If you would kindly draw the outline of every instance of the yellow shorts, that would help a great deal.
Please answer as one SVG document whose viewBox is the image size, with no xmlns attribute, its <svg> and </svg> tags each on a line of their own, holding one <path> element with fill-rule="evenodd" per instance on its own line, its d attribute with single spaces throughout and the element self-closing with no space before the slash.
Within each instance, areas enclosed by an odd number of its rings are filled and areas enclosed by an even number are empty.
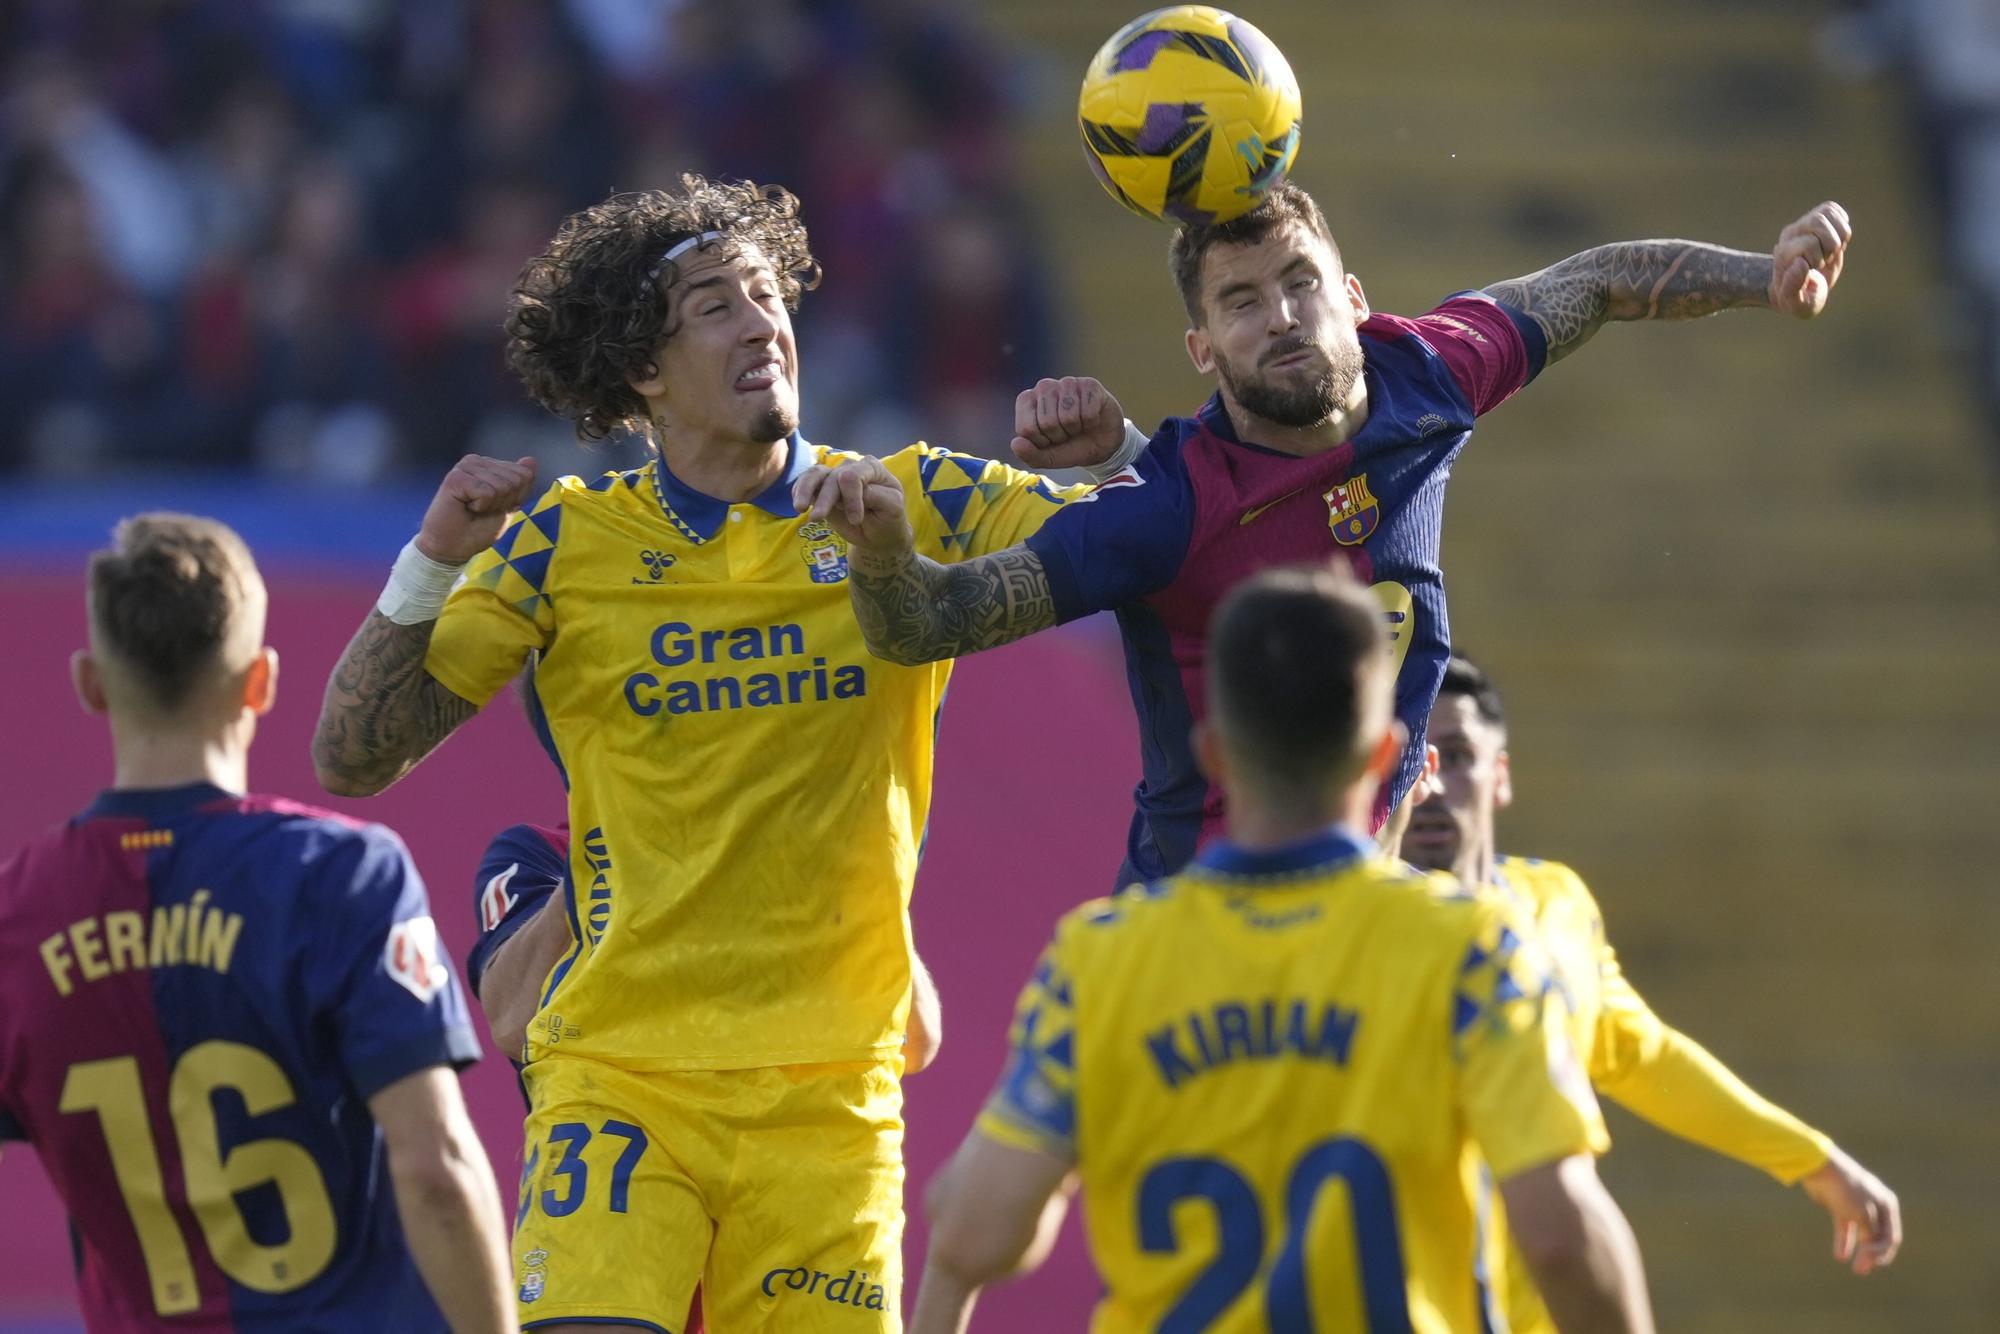
<svg viewBox="0 0 2000 1334">
<path fill-rule="evenodd" d="M 514 1242 L 518 1307 L 524 1329 L 578 1320 L 681 1334 L 697 1283 L 708 1334 L 757 1331 L 895 1334 L 901 1330 L 902 1102 L 897 1062 L 776 1067 L 714 1072 L 633 1072 L 572 1056 L 549 1055 L 524 1068 L 530 1104 Z"/>
</svg>

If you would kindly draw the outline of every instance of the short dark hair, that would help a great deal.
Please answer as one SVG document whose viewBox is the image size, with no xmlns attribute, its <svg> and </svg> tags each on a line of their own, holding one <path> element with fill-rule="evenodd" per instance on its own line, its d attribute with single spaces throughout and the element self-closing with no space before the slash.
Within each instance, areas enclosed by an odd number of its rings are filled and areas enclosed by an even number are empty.
<svg viewBox="0 0 2000 1334">
<path fill-rule="evenodd" d="M 755 248 L 770 264 L 787 308 L 796 310 L 803 292 L 817 285 L 820 275 L 795 196 L 781 187 L 750 182 L 718 182 L 690 173 L 681 178 L 681 189 L 616 194 L 565 219 L 546 252 L 530 260 L 517 279 L 506 324 L 508 364 L 537 403 L 572 422 L 581 440 L 601 440 L 616 431 L 646 427 L 646 404 L 628 382 L 654 373 L 658 351 L 675 331 L 674 313 L 662 297 L 674 282 L 678 265 L 662 258 L 675 244 L 716 231 L 726 239 L 713 244 Z"/>
<path fill-rule="evenodd" d="M 1251 245 L 1288 226 L 1300 226 L 1322 238 L 1338 258 L 1340 252 L 1321 209 L 1303 188 L 1287 179 L 1274 186 L 1256 208 L 1228 222 L 1177 228 L 1169 243 L 1169 264 L 1189 318 L 1198 328 L 1204 323 L 1201 307 L 1201 279 L 1203 259 L 1210 248 L 1218 244 Z"/>
<path fill-rule="evenodd" d="M 1448 658 L 1438 694 L 1440 698 L 1447 695 L 1459 695 L 1471 698 L 1479 716 L 1489 723 L 1505 727 L 1505 717 L 1502 697 L 1487 672 L 1469 657 L 1455 649 Z"/>
<path fill-rule="evenodd" d="M 93 553 L 88 568 L 88 611 L 98 645 L 126 669 L 155 706 L 168 711 L 184 703 L 204 674 L 216 668 L 225 649 L 244 630 L 243 617 L 260 613 L 266 593 L 249 549 L 232 529 L 214 520 L 176 513 L 152 512 L 125 519 L 114 529 L 111 548 Z"/>
<path fill-rule="evenodd" d="M 1217 610 L 1210 630 L 1209 669 L 1213 676 L 1212 699 L 1229 741 L 1266 781 L 1320 783 L 1330 777 L 1359 774 L 1375 738 L 1363 734 L 1369 723 L 1368 693 L 1372 676 L 1389 671 L 1387 640 L 1380 605 L 1340 566 L 1282 567 L 1259 572 L 1232 591 Z"/>
</svg>

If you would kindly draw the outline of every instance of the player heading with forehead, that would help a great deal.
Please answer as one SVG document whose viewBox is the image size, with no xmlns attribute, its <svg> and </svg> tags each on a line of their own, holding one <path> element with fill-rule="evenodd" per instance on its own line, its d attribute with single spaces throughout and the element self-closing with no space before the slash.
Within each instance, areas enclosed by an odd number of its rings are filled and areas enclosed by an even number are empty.
<svg viewBox="0 0 2000 1334">
<path fill-rule="evenodd" d="M 247 757 L 258 720 L 275 701 L 277 655 L 264 642 L 267 591 L 248 550 L 234 532 L 214 520 L 155 512 L 124 521 L 88 569 L 89 647 L 73 656 L 73 679 L 86 710 L 106 716 L 113 736 L 114 780 L 82 813 L 0 864 L 0 1136 L 34 1143 L 77 1229 L 82 1305 L 91 1329 L 291 1330 L 307 1323 L 333 1331 L 513 1329 L 497 1195 L 454 1076 L 478 1051 L 458 985 L 440 953 L 422 882 L 394 833 L 274 798 L 246 795 Z"/>
<path fill-rule="evenodd" d="M 1408 738 L 1369 821 L 1392 847 L 1424 760 L 1424 729 L 1450 647 L 1440 554 L 1445 486 L 1478 421 L 1614 321 L 1693 319 L 1731 309 L 1760 307 L 1808 319 L 1822 312 L 1843 267 L 1851 226 L 1839 204 L 1823 203 L 1783 229 L 1770 253 L 1745 252 L 1688 240 L 1642 240 L 1595 246 L 1529 275 L 1457 291 L 1414 318 L 1375 311 L 1309 193 L 1286 180 L 1241 218 L 1182 229 L 1169 244 L 1169 270 L 1189 317 L 1182 344 L 1192 365 L 1216 384 L 1209 401 L 1113 458 L 1126 467 L 1015 549 L 946 567 L 919 557 L 890 517 L 893 499 L 840 531 L 853 542 L 851 594 L 873 653 L 910 664 L 987 648 L 1102 610 L 1118 616 L 1141 741 L 1141 778 L 1121 880 L 1152 879 L 1180 868 L 1223 827 L 1224 801 L 1185 741 L 1206 707 L 1207 629 L 1221 596 L 1250 573 L 1277 565 L 1339 558 L 1372 591 L 1390 630 L 1397 712 Z M 1065 410 L 1054 404 L 1035 407 L 1038 431 L 1062 430 Z"/>
<path fill-rule="evenodd" d="M 1072 1182 L 1081 1179 L 1090 1247 L 1107 1289 L 1092 1327 L 1110 1334 L 1176 1327 L 1239 1334 L 1276 1329 L 1474 1334 L 1488 1308 L 1479 1259 L 1480 1210 L 1470 1173 L 1477 1157 L 1490 1163 L 1550 1302 L 1570 1330 L 1651 1331 L 1636 1246 L 1591 1166 L 1605 1133 L 1562 1024 L 1562 1002 L 1529 926 L 1498 902 L 1379 855 L 1360 830 L 1401 745 L 1378 604 L 1341 569 L 1265 570 L 1222 599 L 1210 631 L 1209 716 L 1200 731 L 1200 753 L 1229 792 L 1228 831 L 1181 874 L 1066 914 L 1020 997 L 1004 1073 L 970 1134 L 928 1193 L 934 1224 L 912 1334 L 956 1334 L 983 1284 L 1038 1263 L 1054 1239 Z"/>
</svg>

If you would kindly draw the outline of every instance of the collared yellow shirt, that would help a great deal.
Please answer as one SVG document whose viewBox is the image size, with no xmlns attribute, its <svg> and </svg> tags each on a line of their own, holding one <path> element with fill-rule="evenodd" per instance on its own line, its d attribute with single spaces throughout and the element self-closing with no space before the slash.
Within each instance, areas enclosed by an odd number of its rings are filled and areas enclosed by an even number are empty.
<svg viewBox="0 0 2000 1334">
<path fill-rule="evenodd" d="M 825 524 L 797 514 L 790 486 L 807 466 L 848 457 L 793 436 L 785 475 L 754 500 L 729 505 L 685 488 L 657 461 L 592 481 L 562 477 L 470 564 L 435 628 L 426 669 L 452 691 L 481 706 L 540 654 L 532 685 L 569 792 L 572 841 L 565 903 L 578 944 L 550 973 L 528 1035 L 528 1056 L 567 1051 L 633 1069 L 717 1069 L 883 1058 L 898 1049 L 908 1009 L 910 940 L 907 905 L 929 809 L 934 726 L 952 663 L 896 666 L 867 653 L 848 598 L 846 544 Z M 1035 475 L 918 443 L 883 460 L 904 486 L 919 552 L 947 563 L 1014 545 L 1081 489 L 1061 490 Z"/>
<path fill-rule="evenodd" d="M 1662 1021 L 1626 978 L 1606 935 L 1602 913 L 1587 886 L 1567 864 L 1507 855 L 1496 860 L 1495 888 L 1533 918 L 1570 1001 L 1572 1032 L 1596 1090 L 1666 1131 L 1764 1171 L 1788 1186 L 1823 1165 L 1833 1144 L 1828 1138 L 1759 1095 L 1697 1043 Z M 1502 1210 L 1492 1210 L 1506 1325 L 1495 1324 L 1497 1334 L 1554 1334 L 1555 1326 L 1505 1228 Z"/>
</svg>

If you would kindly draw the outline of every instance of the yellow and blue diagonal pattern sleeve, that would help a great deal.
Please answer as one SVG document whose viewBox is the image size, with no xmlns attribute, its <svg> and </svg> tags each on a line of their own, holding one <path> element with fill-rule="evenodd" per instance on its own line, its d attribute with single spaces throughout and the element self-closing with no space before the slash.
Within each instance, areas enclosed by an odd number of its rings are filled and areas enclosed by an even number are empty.
<svg viewBox="0 0 2000 1334">
<path fill-rule="evenodd" d="M 1532 928 L 1495 904 L 1483 909 L 1478 927 L 1461 960 L 1452 998 L 1452 1052 L 1458 1068 L 1459 1101 L 1468 1128 L 1498 1180 L 1575 1153 L 1604 1151 L 1609 1146 L 1601 1115 L 1568 1029 L 1567 1007 Z"/>
<path fill-rule="evenodd" d="M 999 1084 L 978 1119 L 978 1129 L 990 1139 L 1015 1147 L 1037 1149 L 1072 1161 L 1076 1155 L 1076 1084 L 1074 995 L 1071 977 L 1060 957 L 1059 941 L 1045 950 L 1019 1000 L 1010 1034 L 1008 1060 Z"/>
<path fill-rule="evenodd" d="M 526 512 L 512 516 L 492 547 L 468 562 L 435 627 L 426 660 L 426 670 L 449 690 L 481 706 L 519 672 L 528 654 L 546 647 L 555 633 L 551 573 L 561 529 L 563 485 L 558 482 Z"/>
<path fill-rule="evenodd" d="M 917 480 L 921 498 L 912 498 L 911 515 L 921 550 L 946 563 L 995 552 L 1020 543 L 1064 505 L 1090 492 L 1089 485 L 1058 487 L 1047 478 L 990 460 L 923 445 L 915 446 Z"/>
</svg>

